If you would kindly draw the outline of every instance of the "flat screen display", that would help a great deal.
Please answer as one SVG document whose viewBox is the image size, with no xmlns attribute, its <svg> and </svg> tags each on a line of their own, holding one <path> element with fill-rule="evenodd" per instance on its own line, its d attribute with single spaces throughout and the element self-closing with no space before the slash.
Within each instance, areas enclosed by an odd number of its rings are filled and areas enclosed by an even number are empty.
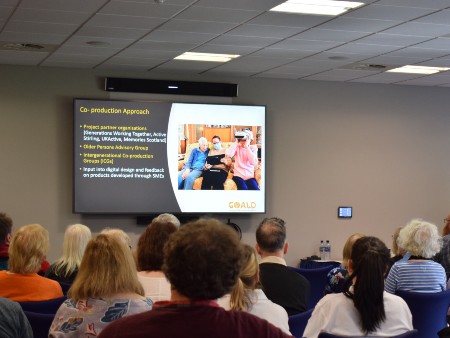
<svg viewBox="0 0 450 338">
<path fill-rule="evenodd" d="M 74 191 L 73 208 L 75 213 L 119 214 L 180 213 L 265 213 L 265 106 L 245 105 L 203 104 L 83 99 L 74 99 Z M 220 136 L 222 148 L 236 147 L 240 142 L 235 136 L 241 137 L 242 132 L 251 131 L 247 146 L 252 149 L 257 158 L 252 170 L 243 174 L 236 166 L 236 161 L 243 161 L 235 155 L 229 157 L 226 149 L 228 175 L 223 185 L 223 190 L 212 187 L 202 189 L 203 171 L 191 189 L 179 188 L 178 181 L 179 174 L 193 153 L 200 150 L 198 140 L 204 136 L 208 142 L 208 151 L 213 155 L 213 136 Z M 257 190 L 240 190 L 233 179 L 234 175 L 238 176 L 253 175 L 257 184 Z M 211 156 L 209 165 L 225 162 L 224 156 Z"/>
<path fill-rule="evenodd" d="M 352 218 L 352 207 L 348 206 L 340 206 L 342 207 L 338 207 L 338 218 Z"/>
</svg>

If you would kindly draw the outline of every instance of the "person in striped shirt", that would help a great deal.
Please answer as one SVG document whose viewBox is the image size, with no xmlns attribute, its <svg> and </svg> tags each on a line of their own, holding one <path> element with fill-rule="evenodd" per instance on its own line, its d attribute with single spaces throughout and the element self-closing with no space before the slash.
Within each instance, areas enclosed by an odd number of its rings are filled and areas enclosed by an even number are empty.
<svg viewBox="0 0 450 338">
<path fill-rule="evenodd" d="M 411 253 L 411 257 L 407 260 L 403 261 L 399 261 L 393 265 L 386 279 L 385 288 L 387 292 L 394 293 L 398 290 L 402 290 L 427 293 L 440 292 L 446 290 L 446 274 L 442 265 L 431 260 L 433 256 L 440 251 L 442 244 L 442 240 L 435 225 L 419 219 L 414 219 L 399 232 L 398 243 L 402 248 Z"/>
</svg>

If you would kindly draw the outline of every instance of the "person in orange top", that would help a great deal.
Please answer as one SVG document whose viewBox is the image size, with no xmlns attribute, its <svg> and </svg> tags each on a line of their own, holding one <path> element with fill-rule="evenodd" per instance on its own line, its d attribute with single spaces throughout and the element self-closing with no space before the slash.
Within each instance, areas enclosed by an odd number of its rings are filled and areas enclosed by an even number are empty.
<svg viewBox="0 0 450 338">
<path fill-rule="evenodd" d="M 63 293 L 61 287 L 58 282 L 48 279 L 37 274 L 41 267 L 41 263 L 45 259 L 49 249 L 49 235 L 47 230 L 39 224 L 30 224 L 21 227 L 13 236 L 9 249 L 9 271 L 0 271 L 0 296 L 16 301 L 39 301 L 52 299 L 62 297 Z"/>
</svg>

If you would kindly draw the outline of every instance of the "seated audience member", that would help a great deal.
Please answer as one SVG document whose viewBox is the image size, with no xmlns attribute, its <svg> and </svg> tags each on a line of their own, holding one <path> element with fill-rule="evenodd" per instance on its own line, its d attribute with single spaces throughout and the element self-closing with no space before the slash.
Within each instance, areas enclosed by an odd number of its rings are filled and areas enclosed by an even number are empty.
<svg viewBox="0 0 450 338">
<path fill-rule="evenodd" d="M 6 298 L 0 297 L 0 337 L 5 338 L 33 338 L 33 334 L 31 326 L 20 305 L 16 302 L 10 300 Z"/>
<path fill-rule="evenodd" d="M 162 271 L 163 259 L 164 256 L 163 249 L 171 234 L 177 231 L 177 227 L 172 223 L 152 222 L 145 230 L 138 240 L 137 249 L 137 263 L 139 272 L 137 274 L 139 280 L 144 288 L 145 296 L 152 299 L 153 302 L 163 300 L 170 300 L 170 284 Z"/>
<path fill-rule="evenodd" d="M 447 278 L 450 278 L 450 213 L 444 220 L 445 224 L 442 232 L 443 240 L 443 244 L 442 248 L 438 254 L 433 258 L 436 262 L 440 263 L 444 268 L 446 272 Z"/>
<path fill-rule="evenodd" d="M 37 273 L 49 250 L 49 235 L 47 230 L 38 224 L 31 224 L 20 227 L 13 235 L 9 249 L 9 271 L 0 271 L 0 296 L 8 298 L 15 301 L 39 301 L 52 299 L 62 297 L 63 293 L 61 287 L 58 282 L 38 275 Z"/>
<path fill-rule="evenodd" d="M 225 149 L 221 147 L 221 141 L 220 137 L 216 135 L 212 139 L 213 149 L 210 150 L 206 161 L 202 176 L 203 178 L 201 188 L 203 190 L 211 190 L 211 188 L 214 190 L 224 190 L 224 183 L 228 176 L 229 168 L 231 164 L 231 159 L 225 156 Z M 220 158 L 217 156 L 223 156 Z"/>
<path fill-rule="evenodd" d="M 398 227 L 394 233 L 392 238 L 393 238 L 392 244 L 391 255 L 391 256 L 388 269 L 386 273 L 386 278 L 388 274 L 393 264 L 394 264 L 398 261 L 403 260 L 408 260 L 411 255 L 410 253 L 405 251 L 403 248 L 398 245 L 398 239 L 400 231 L 403 227 Z"/>
<path fill-rule="evenodd" d="M 440 264 L 430 260 L 441 248 L 442 243 L 436 225 L 417 219 L 415 219 L 400 230 L 398 241 L 399 246 L 412 254 L 407 261 L 398 261 L 392 267 L 386 279 L 385 290 L 391 293 L 401 290 L 421 292 L 438 292 L 446 290 L 446 276 L 444 268 Z"/>
<path fill-rule="evenodd" d="M 229 292 L 236 282 L 241 268 L 241 249 L 238 237 L 231 229 L 224 224 L 213 219 L 202 219 L 197 221 L 185 224 L 179 230 L 172 234 L 164 249 L 164 260 L 163 271 L 171 283 L 171 301 L 155 302 L 151 311 L 115 321 L 100 334 L 99 338 L 136 338 L 152 336 L 156 337 L 175 338 L 186 336 L 202 338 L 211 337 L 217 338 L 284 337 L 289 337 L 279 329 L 264 320 L 245 312 L 239 311 L 227 311 L 220 307 L 215 300 Z"/>
<path fill-rule="evenodd" d="M 129 236 L 126 232 L 121 229 L 117 228 L 112 228 L 106 227 L 99 233 L 104 234 L 106 234 L 117 238 L 120 240 L 127 246 L 128 246 L 130 250 L 132 248 L 131 244 L 131 240 Z"/>
<path fill-rule="evenodd" d="M 62 304 L 57 312 L 50 328 L 49 337 L 91 337 L 96 336 L 108 325 L 113 321 L 124 316 L 128 316 L 150 310 L 152 304 L 151 300 L 145 298 L 143 289 L 137 278 L 137 274 L 131 252 L 124 242 L 114 235 L 100 234 L 89 241 L 82 259 L 77 276 L 68 293 L 69 299 Z"/>
<path fill-rule="evenodd" d="M 353 245 L 356 240 L 360 238 L 364 237 L 364 235 L 359 233 L 355 233 L 350 236 L 347 240 L 343 248 L 343 257 L 342 262 L 340 266 L 332 269 L 327 275 L 328 283 L 325 288 L 325 293 L 336 293 L 343 292 L 345 281 L 348 276 L 348 260 L 350 259 Z"/>
<path fill-rule="evenodd" d="M 162 213 L 155 217 L 152 221 L 153 222 L 167 223 L 171 223 L 175 225 L 178 229 L 180 226 L 180 222 L 178 218 L 174 215 L 169 213 Z"/>
<path fill-rule="evenodd" d="M 238 311 L 245 311 L 266 320 L 275 326 L 281 329 L 290 335 L 287 312 L 282 307 L 270 301 L 261 289 L 255 289 L 259 279 L 259 267 L 256 254 L 255 249 L 248 245 L 243 244 L 243 266 L 236 284 L 229 295 L 224 296 L 218 300 L 219 304 L 227 310 Z"/>
<path fill-rule="evenodd" d="M 87 244 L 91 238 L 91 231 L 87 226 L 80 224 L 74 224 L 67 227 L 63 241 L 63 250 L 62 257 L 52 264 L 46 273 L 45 277 L 64 283 L 71 284 L 76 276 Z"/>
<path fill-rule="evenodd" d="M 342 336 L 372 336 L 391 337 L 413 330 L 411 313 L 405 301 L 399 297 L 388 293 L 384 291 L 384 276 L 389 260 L 390 255 L 389 250 L 382 241 L 375 237 L 366 236 L 359 239 L 353 245 L 351 257 L 348 262 L 348 270 L 350 274 L 346 282 L 343 293 L 330 294 L 323 297 L 315 307 L 306 327 L 303 336 L 307 338 L 317 338 L 321 331 Z"/>
<path fill-rule="evenodd" d="M 286 230 L 285 223 L 282 219 L 274 217 L 275 218 L 265 218 L 259 225 L 256 231 L 256 250 L 261 257 L 260 266 L 260 281 L 263 290 L 267 297 L 273 302 L 281 306 L 287 311 L 288 315 L 304 312 L 307 308 L 310 291 L 310 285 L 308 280 L 304 277 L 288 268 L 284 256 L 287 252 L 288 248 L 288 243 L 286 239 Z"/>
<path fill-rule="evenodd" d="M 245 129 L 239 133 L 245 136 L 237 138 L 234 144 L 229 147 L 226 151 L 227 156 L 234 159 L 233 180 L 236 184 L 238 190 L 260 190 L 257 182 L 255 178 L 255 168 L 258 163 L 257 153 L 258 149 L 256 145 L 251 145 L 253 138 L 253 133 L 250 129 Z"/>
<path fill-rule="evenodd" d="M 8 253 L 13 223 L 12 219 L 8 215 L 4 213 L 0 213 L 0 270 L 8 270 L 8 263 L 9 255 Z"/>
<path fill-rule="evenodd" d="M 210 150 L 208 147 L 208 142 L 205 137 L 201 137 L 198 141 L 199 147 L 192 150 L 188 160 L 185 164 L 181 170 L 178 175 L 178 189 L 191 190 L 193 189 L 194 181 L 202 175 L 206 160 L 207 157 Z"/>
</svg>

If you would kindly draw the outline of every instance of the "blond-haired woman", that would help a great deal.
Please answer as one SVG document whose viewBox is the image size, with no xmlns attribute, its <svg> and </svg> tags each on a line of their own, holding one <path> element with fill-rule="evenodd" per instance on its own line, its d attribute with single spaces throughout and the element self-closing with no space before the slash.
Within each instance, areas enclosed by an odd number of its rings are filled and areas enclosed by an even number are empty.
<svg viewBox="0 0 450 338">
<path fill-rule="evenodd" d="M 75 224 L 68 226 L 65 232 L 63 243 L 63 252 L 61 257 L 54 263 L 50 266 L 45 275 L 48 278 L 61 282 L 71 284 L 77 275 L 79 266 L 81 262 L 85 249 L 91 237 L 91 232 L 89 228 L 82 224 Z"/>
<path fill-rule="evenodd" d="M 4 270 L 0 272 L 0 296 L 16 301 L 40 301 L 63 297 L 61 286 L 57 282 L 41 276 L 36 273 L 41 269 L 41 264 L 45 259 L 49 249 L 49 235 L 47 230 L 39 224 L 29 224 L 19 228 L 12 238 L 9 249 L 9 271 Z"/>
<path fill-rule="evenodd" d="M 325 287 L 325 294 L 334 293 L 339 293 L 343 291 L 346 278 L 348 277 L 348 261 L 351 257 L 353 244 L 360 238 L 366 236 L 360 233 L 359 233 L 355 233 L 350 235 L 346 241 L 343 248 L 343 258 L 340 266 L 335 268 L 331 269 L 327 276 L 328 283 Z"/>
<path fill-rule="evenodd" d="M 255 249 L 248 245 L 243 244 L 243 265 L 238 279 L 230 294 L 218 300 L 220 306 L 228 310 L 235 311 L 244 311 L 266 320 L 270 323 L 284 331 L 285 333 L 290 334 L 288 322 L 288 315 L 285 309 L 269 300 L 261 289 L 257 289 L 256 286 L 259 281 L 259 266 Z"/>
<path fill-rule="evenodd" d="M 69 299 L 63 303 L 57 312 L 50 329 L 49 337 L 78 337 L 95 336 L 99 334 L 103 328 L 116 319 L 150 310 L 152 306 L 152 301 L 144 297 L 144 291 L 137 278 L 137 273 L 131 252 L 124 242 L 116 236 L 105 234 L 99 234 L 88 243 L 77 276 L 68 293 Z"/>
</svg>

